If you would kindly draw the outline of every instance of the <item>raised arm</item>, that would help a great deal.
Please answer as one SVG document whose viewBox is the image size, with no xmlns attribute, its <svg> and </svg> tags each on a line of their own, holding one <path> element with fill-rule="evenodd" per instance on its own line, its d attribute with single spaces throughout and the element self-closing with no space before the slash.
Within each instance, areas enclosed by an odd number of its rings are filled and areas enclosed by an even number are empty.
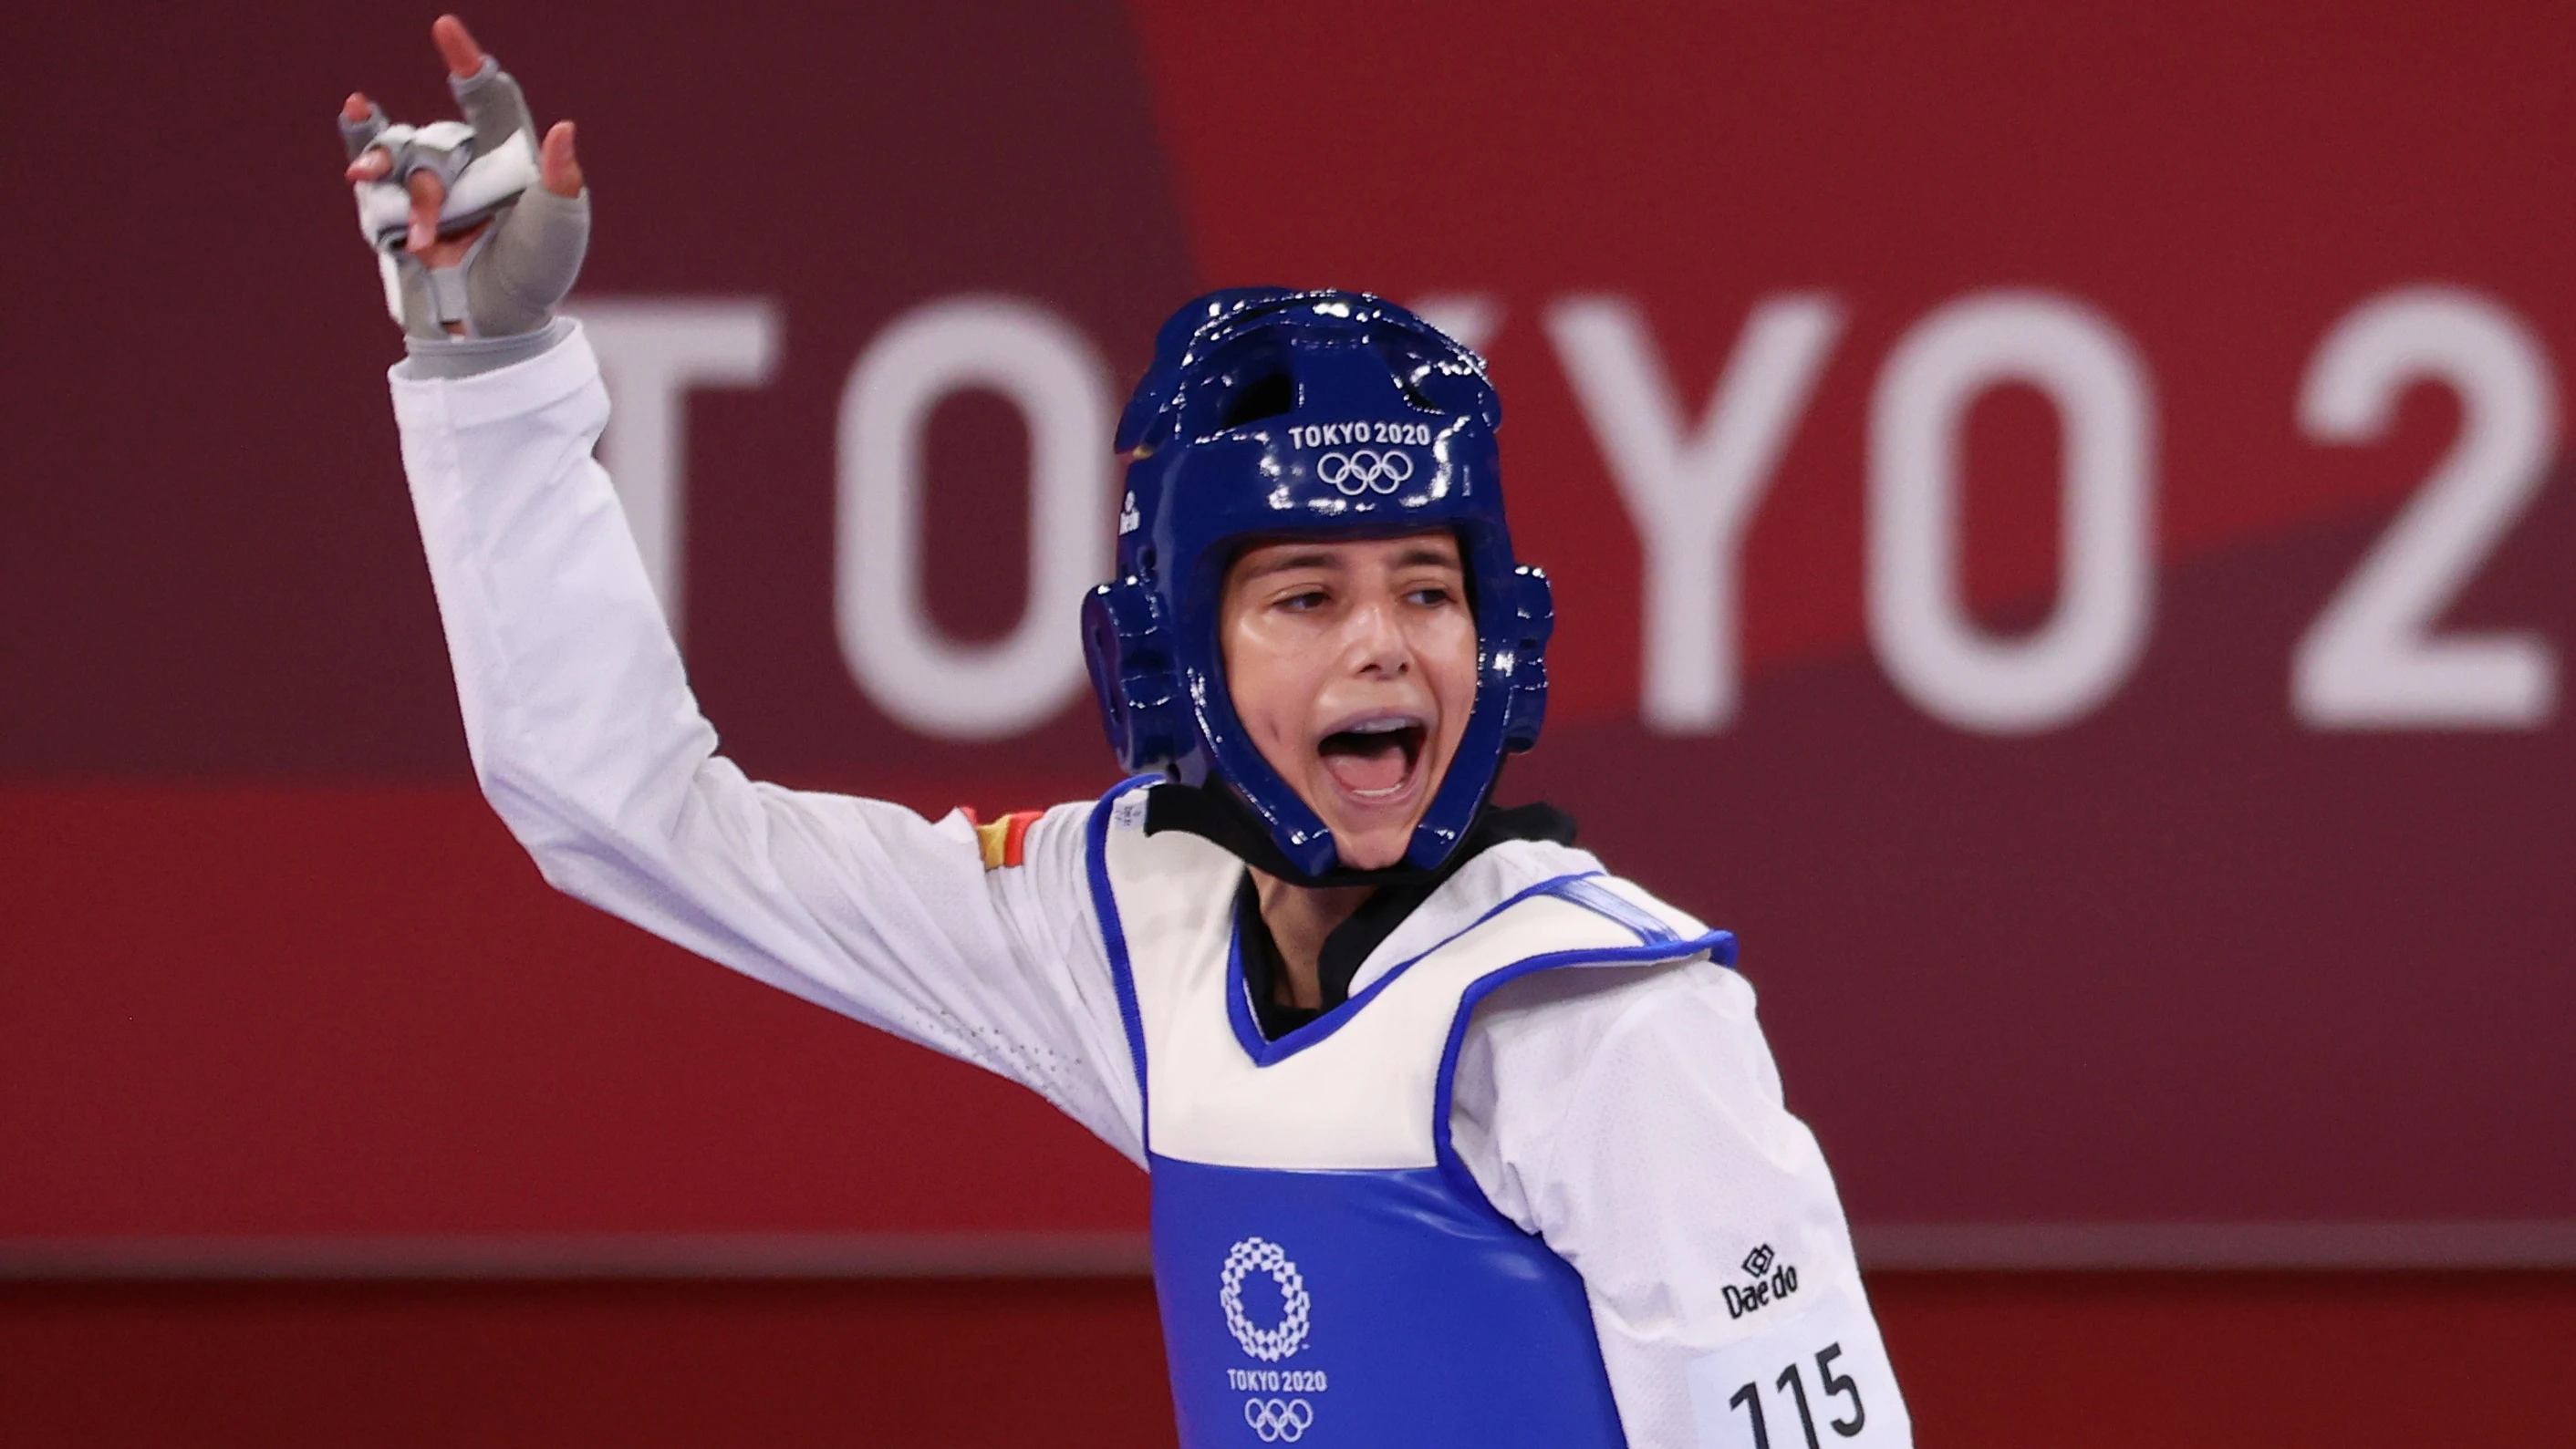
<svg viewBox="0 0 2576 1449">
<path fill-rule="evenodd" d="M 609 412 L 594 358 L 577 325 L 550 317 L 557 289 L 524 331 L 496 333 L 485 323 L 475 269 L 504 250 L 526 210 L 440 220 L 441 195 L 401 173 L 408 157 L 356 142 L 353 182 L 404 188 L 410 204 L 400 245 L 429 277 L 403 296 L 466 296 L 465 335 L 431 335 L 405 318 L 411 355 L 391 379 L 405 463 L 450 650 L 470 753 L 487 798 L 556 887 L 748 975 L 1031 1086 L 1129 1156 L 1138 1155 L 1136 1091 L 1086 895 L 1082 806 L 1059 807 L 1027 831 L 1022 865 L 990 870 L 972 827 L 959 815 L 933 823 L 895 804 L 755 784 L 717 753 L 607 477 L 590 455 Z M 437 32 L 452 74 L 510 84 L 451 17 Z M 542 185 L 581 187 L 567 126 L 548 135 Z M 524 269 L 492 293 L 525 304 Z M 472 162 L 446 158 L 449 173 L 469 179 Z"/>
</svg>

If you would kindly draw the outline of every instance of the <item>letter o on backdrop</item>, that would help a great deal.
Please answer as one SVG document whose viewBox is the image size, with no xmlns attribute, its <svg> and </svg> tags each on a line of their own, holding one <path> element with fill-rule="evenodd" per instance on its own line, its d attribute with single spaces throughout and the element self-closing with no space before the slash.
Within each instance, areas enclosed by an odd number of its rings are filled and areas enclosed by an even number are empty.
<svg viewBox="0 0 2576 1449">
<path fill-rule="evenodd" d="M 1979 733 L 2020 734 L 2051 729 L 2082 716 L 2114 694 L 2137 660 L 2152 624 L 2155 416 L 2149 375 L 2132 345 L 2113 322 L 2080 302 L 2036 292 L 1998 291 L 1965 296 L 1930 313 L 1900 340 L 1881 370 L 1872 404 L 1869 446 L 1867 612 L 1873 645 L 1898 688 L 1937 719 Z M 1962 587 L 1961 475 L 1964 418 L 1982 392 L 2006 382 L 2028 383 L 2049 398 L 2062 419 L 2064 497 L 2058 599 L 2052 615 L 2027 637 L 1999 638 L 1987 633 L 1969 612 Z"/>
<path fill-rule="evenodd" d="M 946 740 L 989 740 L 1020 734 L 1051 718 L 1084 684 L 1075 611 L 1084 592 L 1109 572 L 1112 405 L 1105 367 L 1086 336 L 1054 311 L 1024 298 L 965 296 L 931 301 L 897 318 L 872 341 L 847 379 L 839 413 L 835 610 L 840 649 L 870 701 L 907 728 Z M 990 643 L 962 643 L 943 634 L 930 614 L 924 589 L 925 436 L 931 413 L 946 395 L 969 388 L 990 389 L 1022 411 L 1030 441 L 1028 581 L 1024 614 L 1006 637 Z M 975 567 L 984 561 L 956 559 L 938 566 Z"/>
</svg>

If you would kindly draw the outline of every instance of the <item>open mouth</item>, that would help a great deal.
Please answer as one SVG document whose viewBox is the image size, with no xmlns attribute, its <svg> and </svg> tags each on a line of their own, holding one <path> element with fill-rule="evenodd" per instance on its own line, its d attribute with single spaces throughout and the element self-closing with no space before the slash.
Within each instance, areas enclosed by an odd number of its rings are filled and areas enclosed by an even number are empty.
<svg viewBox="0 0 2576 1449">
<path fill-rule="evenodd" d="M 1384 802 L 1401 796 L 1413 779 L 1427 733 L 1422 723 L 1402 718 L 1363 721 L 1323 737 L 1317 750 L 1327 772 L 1346 793 L 1363 802 Z"/>
</svg>

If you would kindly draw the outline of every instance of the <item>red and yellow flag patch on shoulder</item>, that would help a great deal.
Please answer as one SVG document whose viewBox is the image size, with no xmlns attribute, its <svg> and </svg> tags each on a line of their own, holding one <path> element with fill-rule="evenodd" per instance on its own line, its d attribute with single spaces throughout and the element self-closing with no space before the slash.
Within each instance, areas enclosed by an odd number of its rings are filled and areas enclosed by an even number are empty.
<svg viewBox="0 0 2576 1449">
<path fill-rule="evenodd" d="M 988 823 L 981 820 L 972 808 L 960 806 L 960 811 L 973 828 L 980 846 L 983 866 L 988 870 L 1023 865 L 1025 836 L 1029 828 L 1044 812 L 1035 810 L 1012 812 Z"/>
</svg>

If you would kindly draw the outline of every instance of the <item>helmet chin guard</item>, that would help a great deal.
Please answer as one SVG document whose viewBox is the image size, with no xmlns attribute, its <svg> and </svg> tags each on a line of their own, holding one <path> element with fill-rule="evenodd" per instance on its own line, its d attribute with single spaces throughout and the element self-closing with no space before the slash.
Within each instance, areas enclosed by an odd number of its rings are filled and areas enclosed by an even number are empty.
<svg viewBox="0 0 2576 1449">
<path fill-rule="evenodd" d="M 1081 616 L 1086 656 L 1111 746 L 1129 771 L 1159 770 L 1189 785 L 1222 780 L 1262 822 L 1286 859 L 1311 880 L 1344 867 L 1329 829 L 1248 740 L 1223 678 L 1218 618 L 1226 569 L 1242 543 L 1264 538 L 1371 538 L 1448 528 L 1458 539 L 1478 635 L 1476 689 L 1463 737 L 1410 840 L 1404 864 L 1433 870 L 1449 857 L 1485 802 L 1506 755 L 1535 745 L 1545 714 L 1544 650 L 1553 625 L 1552 594 L 1543 572 L 1515 562 L 1505 520 L 1494 438 L 1501 406 L 1478 357 L 1402 307 L 1362 293 L 1248 287 L 1211 293 L 1184 306 L 1158 333 L 1156 358 L 1121 418 L 1117 446 L 1129 454 L 1114 580 L 1092 590 Z"/>
</svg>

